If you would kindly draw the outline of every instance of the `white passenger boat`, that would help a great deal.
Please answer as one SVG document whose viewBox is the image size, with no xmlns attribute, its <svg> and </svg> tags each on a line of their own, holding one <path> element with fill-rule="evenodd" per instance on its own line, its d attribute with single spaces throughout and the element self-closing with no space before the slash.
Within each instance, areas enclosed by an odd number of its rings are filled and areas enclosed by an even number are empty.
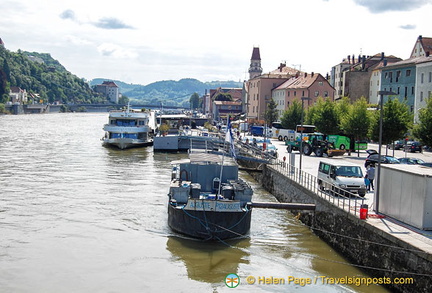
<svg viewBox="0 0 432 293">
<path fill-rule="evenodd" d="M 105 124 L 103 128 L 105 132 L 105 135 L 102 139 L 104 146 L 114 146 L 120 149 L 125 149 L 135 147 L 149 146 L 153 144 L 153 139 L 154 129 L 150 126 L 156 124 L 154 112 L 147 110 L 137 110 L 131 109 L 129 105 L 125 110 L 116 110 L 110 111 L 108 124 Z"/>
</svg>

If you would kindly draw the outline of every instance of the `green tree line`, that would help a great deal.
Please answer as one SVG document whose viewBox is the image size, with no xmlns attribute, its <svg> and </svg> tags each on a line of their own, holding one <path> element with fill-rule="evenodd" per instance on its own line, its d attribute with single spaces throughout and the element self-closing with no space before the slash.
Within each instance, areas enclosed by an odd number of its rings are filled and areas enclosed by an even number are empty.
<svg viewBox="0 0 432 293">
<path fill-rule="evenodd" d="M 352 103 L 346 97 L 335 102 L 328 98 L 324 99 L 320 97 L 317 102 L 307 107 L 298 100 L 294 100 L 284 112 L 281 117 L 278 117 L 274 101 L 269 102 L 266 114 L 266 121 L 270 124 L 275 121 L 280 120 L 284 128 L 291 129 L 295 129 L 296 125 L 300 125 L 303 117 L 303 123 L 316 126 L 317 131 L 327 134 L 342 134 L 358 140 L 368 140 L 379 141 L 380 110 L 377 105 L 369 105 L 364 97 Z M 413 114 L 409 111 L 409 107 L 395 98 L 389 97 L 383 104 L 382 133 L 382 144 L 389 144 L 396 140 L 409 136 L 419 140 L 425 145 L 432 146 L 432 98 L 427 99 L 427 106 L 419 111 L 418 123 L 414 125 L 413 120 Z M 309 101 L 303 101 L 304 104 Z"/>
</svg>

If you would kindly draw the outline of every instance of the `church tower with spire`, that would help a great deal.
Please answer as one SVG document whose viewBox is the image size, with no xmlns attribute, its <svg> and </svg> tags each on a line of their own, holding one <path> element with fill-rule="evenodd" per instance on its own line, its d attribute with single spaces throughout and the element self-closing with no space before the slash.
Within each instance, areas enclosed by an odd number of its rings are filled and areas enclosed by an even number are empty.
<svg viewBox="0 0 432 293">
<path fill-rule="evenodd" d="M 261 62 L 259 47 L 254 47 L 253 50 L 250 64 L 249 71 L 249 79 L 252 79 L 256 77 L 261 75 L 263 70 L 262 71 Z"/>
</svg>

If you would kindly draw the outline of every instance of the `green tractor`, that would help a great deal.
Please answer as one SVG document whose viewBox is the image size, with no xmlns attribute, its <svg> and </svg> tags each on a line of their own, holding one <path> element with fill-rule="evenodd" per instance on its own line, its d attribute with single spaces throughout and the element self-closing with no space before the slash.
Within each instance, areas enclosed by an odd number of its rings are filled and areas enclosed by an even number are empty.
<svg viewBox="0 0 432 293">
<path fill-rule="evenodd" d="M 302 148 L 303 154 L 309 156 L 313 152 L 318 157 L 322 157 L 325 153 L 329 157 L 338 156 L 342 156 L 345 152 L 345 150 L 341 150 L 335 149 L 334 145 L 326 140 L 324 134 L 320 133 L 311 133 L 307 134 L 304 134 L 301 142 L 299 137 L 293 141 L 286 141 L 285 144 L 286 144 L 288 153 L 290 153 L 294 150 L 300 150 L 300 143 L 302 143 Z"/>
</svg>

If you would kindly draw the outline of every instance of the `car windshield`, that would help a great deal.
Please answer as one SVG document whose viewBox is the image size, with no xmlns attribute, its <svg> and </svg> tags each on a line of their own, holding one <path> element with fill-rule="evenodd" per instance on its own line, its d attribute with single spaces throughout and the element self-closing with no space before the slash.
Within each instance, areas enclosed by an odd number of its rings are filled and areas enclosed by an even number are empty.
<svg viewBox="0 0 432 293">
<path fill-rule="evenodd" d="M 387 156 L 389 157 L 386 157 L 389 163 L 393 164 L 397 164 L 401 162 L 397 159 L 393 157 Z"/>
<path fill-rule="evenodd" d="M 356 166 L 340 166 L 342 167 L 337 167 L 336 171 L 336 175 L 338 176 L 351 177 L 356 177 L 360 178 L 363 177 L 362 171 L 360 167 Z"/>
</svg>

